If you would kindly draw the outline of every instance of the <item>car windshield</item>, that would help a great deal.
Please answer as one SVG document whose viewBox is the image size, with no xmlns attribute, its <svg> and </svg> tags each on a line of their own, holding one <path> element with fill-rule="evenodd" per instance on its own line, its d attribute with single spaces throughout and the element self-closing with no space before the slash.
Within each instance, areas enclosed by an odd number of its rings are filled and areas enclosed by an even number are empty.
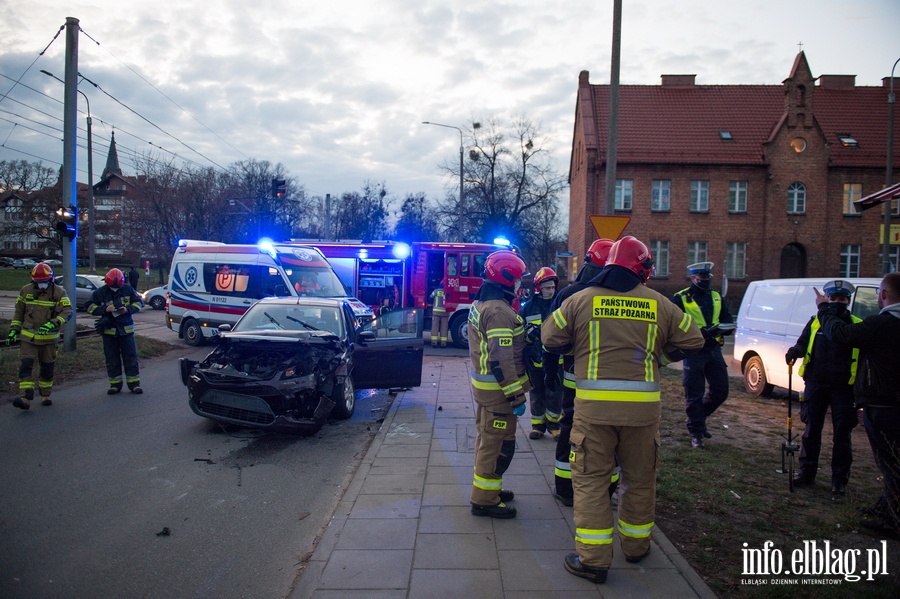
<svg viewBox="0 0 900 599">
<path fill-rule="evenodd" d="M 340 280 L 330 268 L 304 267 L 293 267 L 284 269 L 296 293 L 301 296 L 334 297 L 347 297 L 346 291 Z"/>
<path fill-rule="evenodd" d="M 260 302 L 251 307 L 236 325 L 233 330 L 237 332 L 245 332 L 283 330 L 299 331 L 308 330 L 319 330 L 331 332 L 339 337 L 345 336 L 344 323 L 338 308 L 334 306 L 304 306 L 277 304 Z"/>
</svg>

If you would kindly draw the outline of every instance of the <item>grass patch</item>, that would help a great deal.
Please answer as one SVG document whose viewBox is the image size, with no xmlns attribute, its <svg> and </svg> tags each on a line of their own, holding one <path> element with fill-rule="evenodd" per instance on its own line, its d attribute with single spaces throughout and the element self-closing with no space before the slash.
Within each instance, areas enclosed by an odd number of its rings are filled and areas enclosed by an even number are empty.
<svg viewBox="0 0 900 599">
<path fill-rule="evenodd" d="M 900 542 L 888 539 L 888 576 L 879 576 L 873 581 L 843 582 L 838 586 L 752 586 L 741 583 L 743 567 L 743 544 L 758 550 L 771 540 L 789 563 L 792 550 L 803 548 L 803 540 L 830 541 L 832 548 L 863 550 L 856 570 L 865 569 L 865 549 L 880 548 L 882 538 L 859 527 L 858 509 L 873 504 L 882 488 L 863 426 L 853 429 L 854 459 L 847 496 L 834 500 L 830 492 L 831 432 L 830 417 L 825 425 L 817 486 L 789 492 L 787 474 L 780 474 L 782 434 L 786 432 L 787 399 L 759 399 L 744 392 L 739 380 L 733 379 L 728 401 L 707 422 L 713 438 L 707 441 L 705 450 L 691 449 L 686 427 L 681 372 L 662 369 L 663 413 L 660 429 L 660 461 L 657 492 L 657 525 L 719 597 L 896 597 L 900 582 Z M 794 406 L 795 434 L 803 433 L 796 402 Z"/>
</svg>

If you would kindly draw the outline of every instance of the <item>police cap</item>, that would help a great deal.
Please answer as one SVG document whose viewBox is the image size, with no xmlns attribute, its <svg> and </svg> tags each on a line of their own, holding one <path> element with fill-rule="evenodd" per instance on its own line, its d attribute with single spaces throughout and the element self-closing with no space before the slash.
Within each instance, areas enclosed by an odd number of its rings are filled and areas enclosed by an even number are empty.
<svg viewBox="0 0 900 599">
<path fill-rule="evenodd" d="M 713 262 L 699 262 L 688 266 L 689 273 L 690 275 L 701 274 L 711 275 L 714 264 Z"/>
<path fill-rule="evenodd" d="M 855 287 L 847 281 L 843 280 L 834 280 L 826 282 L 823 288 L 825 295 L 843 295 L 850 297 L 855 291 Z"/>
</svg>

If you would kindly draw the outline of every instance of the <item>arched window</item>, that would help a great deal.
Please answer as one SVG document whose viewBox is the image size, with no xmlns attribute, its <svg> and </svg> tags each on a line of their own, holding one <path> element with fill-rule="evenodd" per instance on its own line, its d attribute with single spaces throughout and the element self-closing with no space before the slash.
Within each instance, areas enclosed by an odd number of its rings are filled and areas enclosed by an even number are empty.
<svg viewBox="0 0 900 599">
<path fill-rule="evenodd" d="M 801 214 L 805 213 L 806 201 L 806 188 L 804 184 L 799 182 L 794 182 L 788 187 L 787 194 L 787 212 L 790 214 Z"/>
</svg>

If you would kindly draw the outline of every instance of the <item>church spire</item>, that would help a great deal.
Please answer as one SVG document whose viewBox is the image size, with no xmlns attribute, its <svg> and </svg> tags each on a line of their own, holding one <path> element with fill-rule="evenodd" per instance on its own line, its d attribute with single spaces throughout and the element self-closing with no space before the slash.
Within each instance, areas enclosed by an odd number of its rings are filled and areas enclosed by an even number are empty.
<svg viewBox="0 0 900 599">
<path fill-rule="evenodd" d="M 113 175 L 122 176 L 122 172 L 119 165 L 115 140 L 114 133 L 113 131 L 112 133 L 111 141 L 106 164 L 106 165 L 102 173 L 101 179 L 105 179 Z"/>
</svg>

